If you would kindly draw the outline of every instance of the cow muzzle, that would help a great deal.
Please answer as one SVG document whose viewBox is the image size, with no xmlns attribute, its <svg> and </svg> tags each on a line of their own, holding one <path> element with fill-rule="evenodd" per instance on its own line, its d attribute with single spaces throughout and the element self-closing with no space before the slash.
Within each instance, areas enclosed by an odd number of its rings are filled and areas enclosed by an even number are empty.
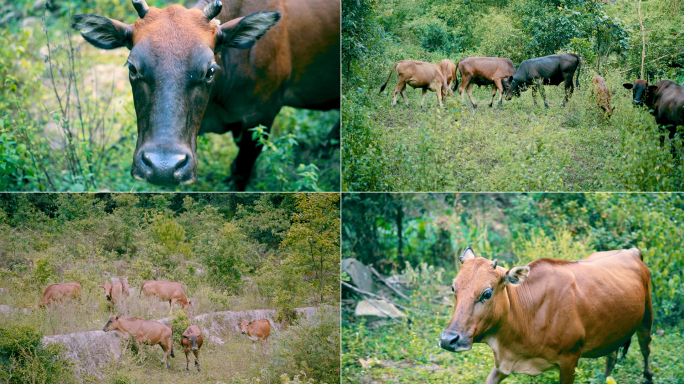
<svg viewBox="0 0 684 384">
<path fill-rule="evenodd" d="M 242 334 L 246 334 L 246 331 L 241 331 Z"/>
<path fill-rule="evenodd" d="M 106 299 L 109 301 L 111 301 L 111 296 L 110 295 L 106 295 Z"/>
<path fill-rule="evenodd" d="M 643 104 L 644 103 L 640 100 L 635 100 L 637 99 L 633 100 L 633 104 L 637 106 L 642 106 Z"/>
<path fill-rule="evenodd" d="M 470 342 L 470 338 L 463 335 L 459 333 L 448 331 L 443 331 L 440 337 L 440 346 L 441 348 L 451 352 L 457 352 L 470 350 L 472 347 L 472 343 Z"/>
<path fill-rule="evenodd" d="M 187 184 L 196 181 L 196 168 L 197 162 L 196 157 L 190 148 L 184 145 L 145 144 L 136 151 L 131 172 L 133 177 L 157 185 L 174 185 Z"/>
</svg>

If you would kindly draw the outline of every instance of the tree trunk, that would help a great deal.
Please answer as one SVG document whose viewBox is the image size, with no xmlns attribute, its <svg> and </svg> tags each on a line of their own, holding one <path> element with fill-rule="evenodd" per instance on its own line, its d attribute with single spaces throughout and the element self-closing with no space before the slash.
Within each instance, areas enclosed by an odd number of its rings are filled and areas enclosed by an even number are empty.
<svg viewBox="0 0 684 384">
<path fill-rule="evenodd" d="M 642 49 L 641 60 L 640 79 L 644 79 L 644 71 L 645 49 L 645 33 L 642 19 L 641 8 L 641 0 L 639 0 L 638 3 L 638 14 L 640 25 L 641 34 L 642 40 Z"/>
<path fill-rule="evenodd" d="M 397 231 L 398 240 L 397 251 L 397 259 L 401 269 L 404 267 L 403 252 L 403 236 L 402 234 L 403 208 L 400 202 L 397 207 L 397 213 L 396 217 Z"/>
</svg>

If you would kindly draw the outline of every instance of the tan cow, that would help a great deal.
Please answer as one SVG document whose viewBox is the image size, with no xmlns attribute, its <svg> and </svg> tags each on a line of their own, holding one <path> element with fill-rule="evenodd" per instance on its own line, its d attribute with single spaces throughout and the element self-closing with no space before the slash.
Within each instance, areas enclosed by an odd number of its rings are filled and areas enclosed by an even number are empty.
<svg viewBox="0 0 684 384">
<path fill-rule="evenodd" d="M 396 106 L 397 96 L 400 92 L 401 94 L 407 107 L 408 107 L 408 101 L 406 95 L 406 84 L 414 88 L 422 88 L 422 96 L 421 107 L 423 106 L 426 94 L 428 90 L 436 92 L 439 101 L 440 107 L 443 107 L 442 100 L 447 94 L 449 88 L 443 75 L 441 69 L 438 65 L 431 63 L 413 60 L 402 60 L 395 63 L 385 83 L 381 87 L 379 94 L 385 89 L 396 67 L 398 78 L 398 83 L 394 90 L 392 106 Z"/>
<path fill-rule="evenodd" d="M 47 306 L 53 302 L 61 302 L 66 298 L 70 298 L 74 299 L 80 296 L 82 290 L 82 286 L 77 282 L 68 282 L 70 283 L 54 284 L 50 285 L 45 289 L 43 297 L 41 299 L 40 307 L 43 308 Z"/>
<path fill-rule="evenodd" d="M 191 350 L 195 357 L 195 366 L 199 373 L 200 369 L 199 359 L 200 349 L 203 343 L 203 339 L 200 328 L 195 325 L 190 325 L 184 332 L 181 337 L 181 343 L 183 347 L 186 358 L 186 372 L 189 372 L 189 355 Z"/>
<path fill-rule="evenodd" d="M 140 291 L 141 295 L 143 291 L 148 299 L 155 296 L 164 301 L 169 301 L 170 305 L 170 310 L 169 315 L 171 315 L 176 302 L 179 302 L 184 310 L 188 311 L 191 309 L 192 303 L 187 299 L 183 285 L 177 282 L 159 281 L 148 281 L 141 285 Z M 150 314 L 153 308 L 150 305 Z"/>
<path fill-rule="evenodd" d="M 604 117 L 609 117 L 613 114 L 613 109 L 610 103 L 611 99 L 611 95 L 604 78 L 600 76 L 595 75 L 592 80 L 592 89 L 591 91 L 592 95 L 596 100 L 598 106 L 603 112 Z"/>
<path fill-rule="evenodd" d="M 253 348 L 255 352 L 256 350 L 255 341 L 261 341 L 262 352 L 267 354 L 268 352 L 267 340 L 270 334 L 271 326 L 270 322 L 266 319 L 259 319 L 261 320 L 249 321 L 242 321 L 239 325 L 241 329 L 241 334 L 246 334 L 249 339 L 253 341 Z"/>
<path fill-rule="evenodd" d="M 490 100 L 489 107 L 492 107 L 494 98 L 498 89 L 500 96 L 498 104 L 501 107 L 504 91 L 502 80 L 512 75 L 516 72 L 515 68 L 511 60 L 507 58 L 491 57 L 469 57 L 458 61 L 458 69 L 461 75 L 461 84 L 458 89 L 463 103 L 465 103 L 465 90 L 468 94 L 474 109 L 478 107 L 472 96 L 472 90 L 474 85 L 485 86 L 492 85 L 492 92 Z"/>
<path fill-rule="evenodd" d="M 120 310 L 127 314 L 126 299 L 130 296 L 130 292 L 128 286 L 125 281 L 124 281 L 113 284 L 106 283 L 103 285 L 98 286 L 104 289 L 104 293 L 106 298 L 110 303 L 110 314 L 112 314 L 115 306 Z"/>
<path fill-rule="evenodd" d="M 462 266 L 452 285 L 455 298 L 454 314 L 447 328 L 441 333 L 440 346 L 444 349 L 454 352 L 471 350 L 473 343 L 486 343 L 493 350 L 495 366 L 487 377 L 486 384 L 497 384 L 513 373 L 536 375 L 551 369 L 560 369 L 560 384 L 572 384 L 575 379 L 575 369 L 580 357 L 593 358 L 607 356 L 605 376 L 609 376 L 617 360 L 617 351 L 622 347 L 622 355 L 626 355 L 632 335 L 637 334 L 644 363 L 644 377 L 650 383 L 652 379 L 649 360 L 653 315 L 649 269 L 643 262 L 641 252 L 637 249 L 597 252 L 584 259 L 573 261 L 542 259 L 508 270 L 497 265 L 497 261 L 476 256 L 468 247 L 460 258 Z"/>
<path fill-rule="evenodd" d="M 457 72 L 457 68 L 453 61 L 446 59 L 442 59 L 438 64 L 447 83 L 449 91 L 455 89 L 458 85 Z"/>
<path fill-rule="evenodd" d="M 120 315 L 111 315 L 108 321 L 103 328 L 103 332 L 112 331 L 118 331 L 125 340 L 133 335 L 133 340 L 132 347 L 137 351 L 137 343 L 142 343 L 152 345 L 160 345 L 165 354 L 161 362 L 165 362 L 168 370 L 170 367 L 170 361 L 167 356 L 175 357 L 173 350 L 173 332 L 172 328 L 164 324 L 155 321 L 138 318 L 121 318 Z"/>
</svg>

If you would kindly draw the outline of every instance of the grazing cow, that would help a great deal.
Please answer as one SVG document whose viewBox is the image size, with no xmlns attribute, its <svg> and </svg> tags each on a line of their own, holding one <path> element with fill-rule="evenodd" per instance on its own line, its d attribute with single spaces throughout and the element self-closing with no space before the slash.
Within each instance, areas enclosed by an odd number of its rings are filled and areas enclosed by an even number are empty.
<svg viewBox="0 0 684 384">
<path fill-rule="evenodd" d="M 492 92 L 489 107 L 492 107 L 494 98 L 498 88 L 500 95 L 498 106 L 501 106 L 504 92 L 502 81 L 517 72 L 511 60 L 506 58 L 490 57 L 470 57 L 459 60 L 458 65 L 459 72 L 461 73 L 461 83 L 459 90 L 463 103 L 465 103 L 465 91 L 467 90 L 468 95 L 474 108 L 478 107 L 472 96 L 472 90 L 474 85 L 483 86 L 492 85 Z"/>
<path fill-rule="evenodd" d="M 192 302 L 187 299 L 183 285 L 177 282 L 159 281 L 147 281 L 141 285 L 140 290 L 141 295 L 143 291 L 148 299 L 155 296 L 164 301 L 169 301 L 170 305 L 170 310 L 169 315 L 171 315 L 176 302 L 179 302 L 183 309 L 187 311 L 191 310 Z M 153 308 L 150 305 L 150 314 Z"/>
<path fill-rule="evenodd" d="M 126 339 L 133 335 L 133 341 L 132 346 L 136 353 L 138 348 L 137 343 L 142 343 L 152 345 L 160 345 L 165 354 L 161 362 L 166 362 L 166 368 L 170 369 L 170 361 L 167 356 L 175 357 L 173 350 L 173 331 L 171 327 L 155 321 L 138 318 L 121 318 L 120 315 L 111 315 L 108 321 L 103 328 L 103 332 L 112 331 L 117 331 Z"/>
<path fill-rule="evenodd" d="M 128 286 L 125 281 L 124 281 L 113 284 L 106 283 L 103 285 L 98 286 L 104 289 L 104 293 L 106 298 L 110 303 L 110 314 L 112 314 L 115 306 L 120 310 L 123 310 L 124 313 L 127 313 L 126 303 L 126 299 L 130 296 L 130 292 Z"/>
<path fill-rule="evenodd" d="M 638 79 L 633 83 L 624 83 L 623 86 L 627 89 L 632 89 L 633 93 L 633 103 L 638 106 L 645 105 L 652 110 L 658 124 L 666 126 L 669 132 L 669 138 L 673 140 L 679 125 L 684 126 L 684 87 L 671 80 L 662 80 L 650 86 L 645 80 Z"/>
<path fill-rule="evenodd" d="M 261 341 L 262 352 L 264 352 L 265 344 L 270 334 L 271 326 L 270 322 L 266 319 L 259 319 L 261 320 L 249 321 L 243 321 L 239 324 L 242 334 L 246 334 L 249 339 L 253 341 L 253 347 L 254 353 L 256 350 L 255 341 Z M 266 354 L 268 348 L 266 344 Z"/>
<path fill-rule="evenodd" d="M 609 117 L 613 114 L 613 109 L 610 103 L 611 99 L 611 95 L 604 78 L 600 76 L 595 75 L 592 80 L 592 96 L 596 98 L 597 105 L 603 111 L 604 117 Z"/>
<path fill-rule="evenodd" d="M 189 372 L 189 355 L 191 350 L 195 357 L 195 366 L 199 373 L 200 369 L 199 359 L 200 349 L 203 343 L 203 339 L 200 328 L 195 325 L 190 325 L 184 332 L 181 337 L 181 343 L 184 349 L 185 354 L 186 358 L 186 372 Z"/>
<path fill-rule="evenodd" d="M 75 15 L 71 24 L 91 44 L 100 49 L 129 48 L 130 52 L 127 62 L 137 119 L 138 137 L 131 170 L 132 177 L 160 185 L 177 185 L 195 182 L 197 170 L 196 138 L 198 134 L 231 132 L 240 148 L 232 167 L 231 177 L 236 189 L 244 190 L 255 162 L 262 148 L 248 130 L 259 125 L 270 127 L 282 106 L 321 110 L 340 109 L 340 0 L 223 0 L 199 0 L 191 10 L 179 5 L 171 5 L 163 9 L 148 7 L 144 0 L 131 0 L 139 17 L 134 24 L 126 24 L 97 15 Z"/>
<path fill-rule="evenodd" d="M 458 80 L 456 72 L 457 68 L 453 61 L 446 59 L 442 59 L 438 64 L 447 83 L 449 90 L 454 90 L 458 85 Z"/>
<path fill-rule="evenodd" d="M 617 351 L 622 347 L 622 357 L 626 354 L 632 335 L 636 332 L 644 362 L 644 377 L 650 384 L 652 377 L 649 362 L 651 331 L 653 320 L 650 273 L 638 249 L 598 252 L 584 259 L 573 261 L 542 259 L 508 270 L 497 265 L 497 261 L 476 256 L 468 247 L 460 258 L 462 266 L 452 285 L 455 298 L 454 315 L 440 337 L 440 346 L 448 351 L 455 352 L 471 350 L 473 342 L 488 344 L 493 351 L 495 365 L 486 380 L 486 384 L 497 384 L 513 373 L 536 375 L 551 369 L 560 369 L 560 384 L 573 384 L 575 377 L 575 369 L 580 357 L 593 358 L 607 356 L 605 376 L 609 376 L 617 360 Z"/>
<path fill-rule="evenodd" d="M 519 68 L 514 74 L 503 81 L 506 99 L 510 100 L 514 94 L 518 98 L 521 91 L 525 91 L 529 86 L 534 85 L 532 92 L 533 99 L 535 106 L 537 105 L 536 98 L 536 90 L 539 90 L 544 100 L 545 107 L 549 108 L 543 87 L 543 85 L 558 85 L 564 82 L 565 88 L 565 96 L 562 102 L 563 107 L 574 90 L 573 81 L 573 76 L 577 70 L 576 86 L 579 88 L 579 77 L 581 61 L 577 54 L 564 53 L 526 60 L 521 63 Z"/>
<path fill-rule="evenodd" d="M 396 106 L 397 96 L 400 92 L 408 108 L 408 101 L 406 95 L 406 84 L 414 88 L 422 88 L 422 96 L 421 107 L 422 107 L 428 90 L 436 92 L 439 102 L 441 108 L 443 106 L 442 101 L 443 97 L 446 97 L 449 88 L 443 75 L 441 69 L 438 65 L 431 63 L 413 60 L 402 60 L 395 63 L 386 81 L 380 88 L 380 93 L 385 89 L 396 67 L 398 79 L 398 83 L 394 90 L 392 106 Z"/>
<path fill-rule="evenodd" d="M 53 302 L 61 302 L 66 298 L 70 298 L 74 299 L 80 296 L 82 290 L 82 286 L 77 282 L 68 282 L 70 283 L 54 284 L 50 285 L 45 289 L 43 297 L 41 299 L 40 307 L 43 308 L 47 306 Z"/>
</svg>

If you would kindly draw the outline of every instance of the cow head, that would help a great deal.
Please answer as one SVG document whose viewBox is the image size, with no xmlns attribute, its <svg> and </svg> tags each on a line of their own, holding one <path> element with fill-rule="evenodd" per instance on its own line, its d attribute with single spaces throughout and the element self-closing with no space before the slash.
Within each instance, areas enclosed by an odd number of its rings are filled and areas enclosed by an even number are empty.
<svg viewBox="0 0 684 384">
<path fill-rule="evenodd" d="M 192 309 L 192 305 L 193 305 L 192 301 L 188 300 L 187 303 L 182 305 L 182 307 L 185 311 L 189 313 Z"/>
<path fill-rule="evenodd" d="M 634 83 L 624 83 L 623 87 L 627 89 L 631 89 L 633 92 L 633 104 L 639 106 L 644 106 L 642 105 L 650 106 L 653 104 L 653 100 L 657 86 L 653 85 L 649 85 L 647 81 L 641 79 L 637 79 Z"/>
<path fill-rule="evenodd" d="M 243 321 L 239 323 L 239 324 L 241 331 L 242 334 L 246 334 L 247 332 L 247 328 L 253 323 L 250 321 Z"/>
<path fill-rule="evenodd" d="M 501 80 L 504 91 L 504 96 L 507 100 L 511 100 L 513 96 L 520 97 L 521 91 L 527 91 L 527 84 L 515 80 L 513 76 L 510 76 Z"/>
<path fill-rule="evenodd" d="M 460 257 L 462 267 L 452 284 L 455 300 L 454 314 L 448 326 L 442 333 L 440 339 L 441 348 L 454 352 L 471 350 L 473 342 L 480 342 L 488 331 L 492 329 L 507 312 L 509 308 L 507 295 L 505 288 L 507 284 L 518 285 L 525 281 L 530 269 L 526 266 L 513 267 L 510 271 L 498 266 L 496 261 L 476 256 L 469 246 Z"/>
<path fill-rule="evenodd" d="M 117 329 L 118 327 L 118 319 L 119 321 L 121 315 L 119 314 L 117 315 L 111 315 L 108 321 L 103 328 L 104 333 L 105 332 Z"/>
<path fill-rule="evenodd" d="M 194 351 L 198 349 L 197 345 L 199 336 L 199 334 L 196 334 L 188 327 L 185 332 L 181 337 L 189 342 L 192 351 L 193 350 Z M 190 331 L 189 333 L 187 332 Z"/>
<path fill-rule="evenodd" d="M 112 301 L 111 300 L 112 285 L 108 283 L 103 284 L 105 285 L 100 285 L 99 287 L 104 289 L 105 296 L 108 301 Z"/>
<path fill-rule="evenodd" d="M 219 26 L 213 20 L 221 11 L 222 5 L 220 0 L 213 0 L 203 9 L 187 9 L 179 5 L 172 5 L 164 9 L 149 8 L 144 0 L 132 0 L 139 17 L 134 24 L 126 24 L 97 15 L 86 14 L 73 16 L 72 27 L 80 31 L 86 41 L 98 48 L 107 49 L 126 47 L 131 50 L 127 62 L 137 118 L 138 134 L 131 172 L 133 177 L 160 185 L 174 185 L 190 183 L 196 181 L 196 139 L 217 73 L 222 69 L 216 60 L 220 51 L 231 48 L 238 49 L 249 49 L 280 19 L 280 12 L 259 12 L 235 19 Z"/>
</svg>

